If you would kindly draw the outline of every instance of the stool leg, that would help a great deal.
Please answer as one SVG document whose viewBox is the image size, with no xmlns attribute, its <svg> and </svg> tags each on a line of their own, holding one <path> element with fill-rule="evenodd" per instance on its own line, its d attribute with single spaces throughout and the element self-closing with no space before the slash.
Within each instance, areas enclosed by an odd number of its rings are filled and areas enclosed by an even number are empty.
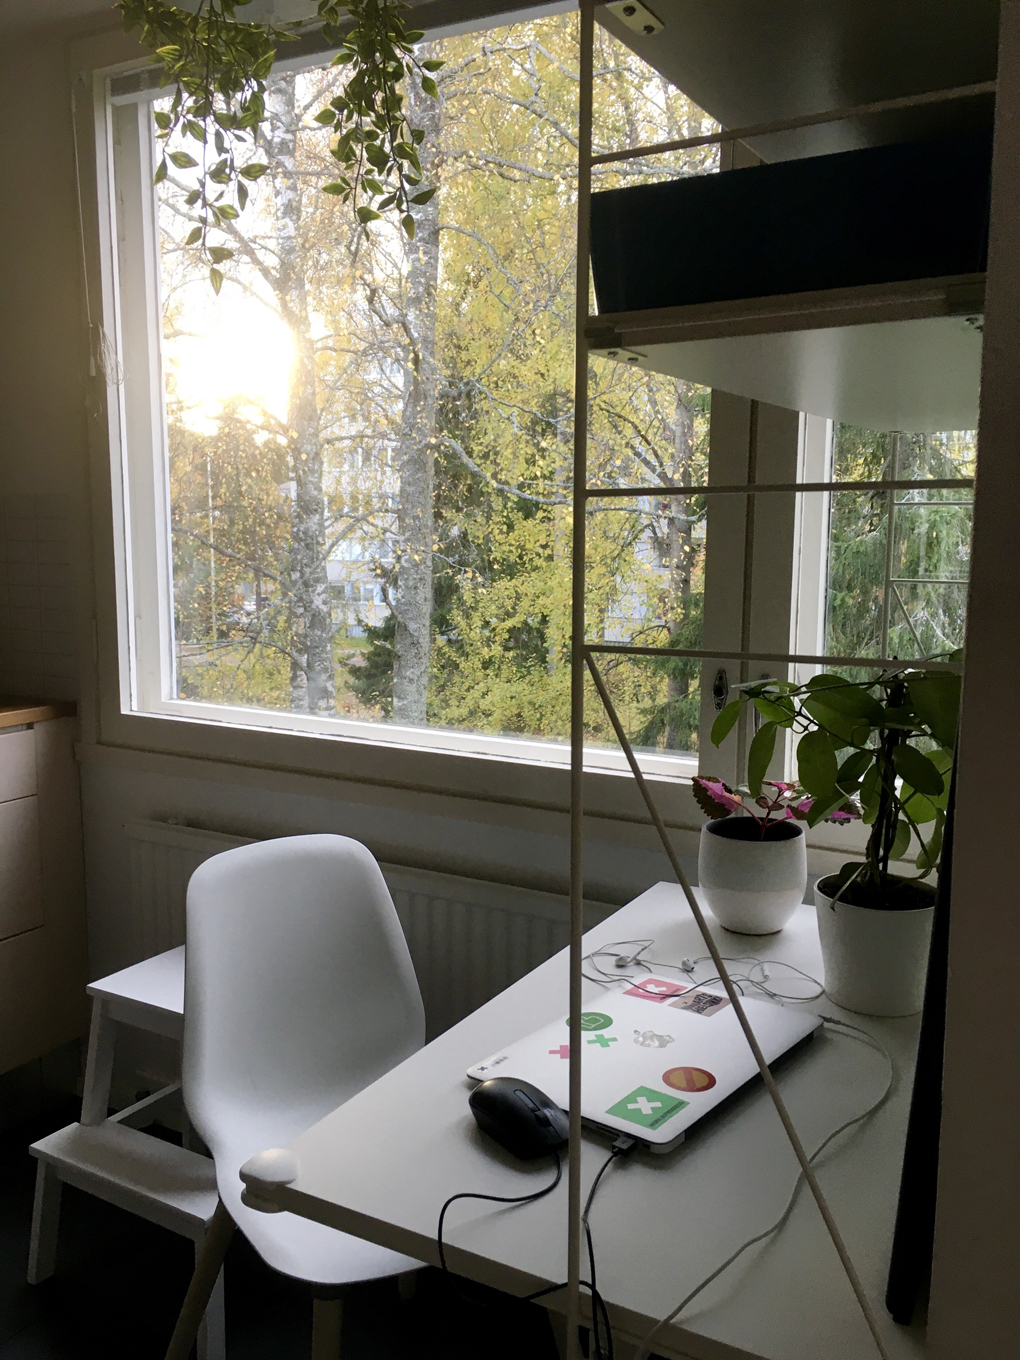
<svg viewBox="0 0 1020 1360">
<path fill-rule="evenodd" d="M 95 1126 L 103 1123 L 108 1116 L 113 1067 L 115 1032 L 115 1023 L 109 1015 L 105 1001 L 100 997 L 95 997 L 93 1003 L 84 1085 L 81 1122 L 86 1125 Z"/>
<path fill-rule="evenodd" d="M 205 1314 L 199 1328 L 196 1345 L 197 1353 L 197 1360 L 226 1360 L 224 1286 L 224 1270 L 222 1265 L 207 1304 Z M 203 1243 L 199 1242 L 196 1246 L 196 1266 L 197 1266 Z"/>
<path fill-rule="evenodd" d="M 234 1222 L 220 1201 L 197 1254 L 196 1267 L 166 1354 L 166 1360 L 188 1360 L 209 1302 L 215 1290 L 223 1261 L 234 1231 Z"/>
<path fill-rule="evenodd" d="M 55 1268 L 60 1211 L 62 1184 L 54 1167 L 41 1159 L 37 1167 L 36 1181 L 27 1275 L 29 1284 L 37 1284 L 53 1275 Z"/>
<path fill-rule="evenodd" d="M 342 1300 L 338 1298 L 332 1299 L 324 1299 L 314 1298 L 313 1303 L 313 1314 L 311 1360 L 339 1360 L 340 1354 L 342 1319 Z"/>
</svg>

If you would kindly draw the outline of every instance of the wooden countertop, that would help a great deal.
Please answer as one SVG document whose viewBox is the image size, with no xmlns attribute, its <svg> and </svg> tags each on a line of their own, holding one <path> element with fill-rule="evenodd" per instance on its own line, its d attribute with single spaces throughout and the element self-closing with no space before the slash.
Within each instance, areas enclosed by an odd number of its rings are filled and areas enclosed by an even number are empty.
<svg viewBox="0 0 1020 1360">
<path fill-rule="evenodd" d="M 42 701 L 26 699 L 0 700 L 0 729 L 29 724 L 76 714 L 76 704 L 72 701 Z"/>
</svg>

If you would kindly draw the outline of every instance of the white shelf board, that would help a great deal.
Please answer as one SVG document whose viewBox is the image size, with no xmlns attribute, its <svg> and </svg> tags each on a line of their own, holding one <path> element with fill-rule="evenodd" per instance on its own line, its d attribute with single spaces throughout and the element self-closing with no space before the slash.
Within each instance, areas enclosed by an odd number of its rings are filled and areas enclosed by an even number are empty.
<svg viewBox="0 0 1020 1360">
<path fill-rule="evenodd" d="M 783 407 L 879 430 L 933 431 L 976 428 L 982 341 L 983 275 L 937 279 L 596 316 L 586 328 L 592 351 L 647 369 Z"/>
</svg>

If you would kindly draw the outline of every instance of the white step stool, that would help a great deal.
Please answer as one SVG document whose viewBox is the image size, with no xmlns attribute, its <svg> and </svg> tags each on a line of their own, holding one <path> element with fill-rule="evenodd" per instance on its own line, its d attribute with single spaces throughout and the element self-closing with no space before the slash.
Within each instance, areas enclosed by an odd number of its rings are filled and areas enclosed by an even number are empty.
<svg viewBox="0 0 1020 1360">
<path fill-rule="evenodd" d="M 138 1122 L 150 1122 L 157 1106 L 181 1090 L 178 1081 L 110 1117 L 108 1113 L 117 1025 L 124 1024 L 179 1040 L 183 1037 L 184 983 L 184 950 L 183 945 L 93 983 L 86 988 L 93 1001 L 81 1120 L 37 1141 L 30 1149 L 38 1164 L 28 1269 L 29 1283 L 38 1283 L 54 1274 L 59 1224 L 61 1186 L 66 1182 L 194 1241 L 198 1255 L 218 1201 L 213 1160 L 185 1147 L 179 1147 L 131 1127 Z M 216 1284 L 198 1340 L 198 1360 L 226 1360 L 222 1271 Z"/>
</svg>

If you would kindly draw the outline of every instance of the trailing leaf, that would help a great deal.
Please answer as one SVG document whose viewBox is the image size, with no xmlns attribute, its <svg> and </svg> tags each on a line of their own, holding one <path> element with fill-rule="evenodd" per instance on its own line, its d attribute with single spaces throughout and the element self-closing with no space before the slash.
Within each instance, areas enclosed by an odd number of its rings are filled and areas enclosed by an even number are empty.
<svg viewBox="0 0 1020 1360">
<path fill-rule="evenodd" d="M 819 799 L 830 799 L 834 796 L 838 769 L 838 764 L 831 740 L 826 732 L 819 730 L 807 732 L 801 739 L 797 748 L 798 775 L 807 792 Z"/>
<path fill-rule="evenodd" d="M 896 773 L 913 789 L 923 794 L 935 796 L 942 794 L 945 788 L 945 782 L 943 776 L 930 759 L 915 747 L 902 743 L 893 750 L 892 760 Z"/>
<path fill-rule="evenodd" d="M 777 723 L 764 723 L 753 739 L 749 748 L 747 764 L 748 774 L 748 787 L 754 796 L 760 795 L 763 781 L 774 752 L 777 728 Z"/>
<path fill-rule="evenodd" d="M 714 721 L 710 736 L 713 745 L 718 747 L 729 734 L 739 717 L 742 705 L 740 700 L 735 700 L 724 707 Z"/>
<path fill-rule="evenodd" d="M 692 779 L 692 791 L 699 808 L 709 817 L 715 819 L 727 816 L 742 810 L 744 806 L 742 798 L 731 790 L 723 781 L 711 776 L 699 776 Z"/>
</svg>

